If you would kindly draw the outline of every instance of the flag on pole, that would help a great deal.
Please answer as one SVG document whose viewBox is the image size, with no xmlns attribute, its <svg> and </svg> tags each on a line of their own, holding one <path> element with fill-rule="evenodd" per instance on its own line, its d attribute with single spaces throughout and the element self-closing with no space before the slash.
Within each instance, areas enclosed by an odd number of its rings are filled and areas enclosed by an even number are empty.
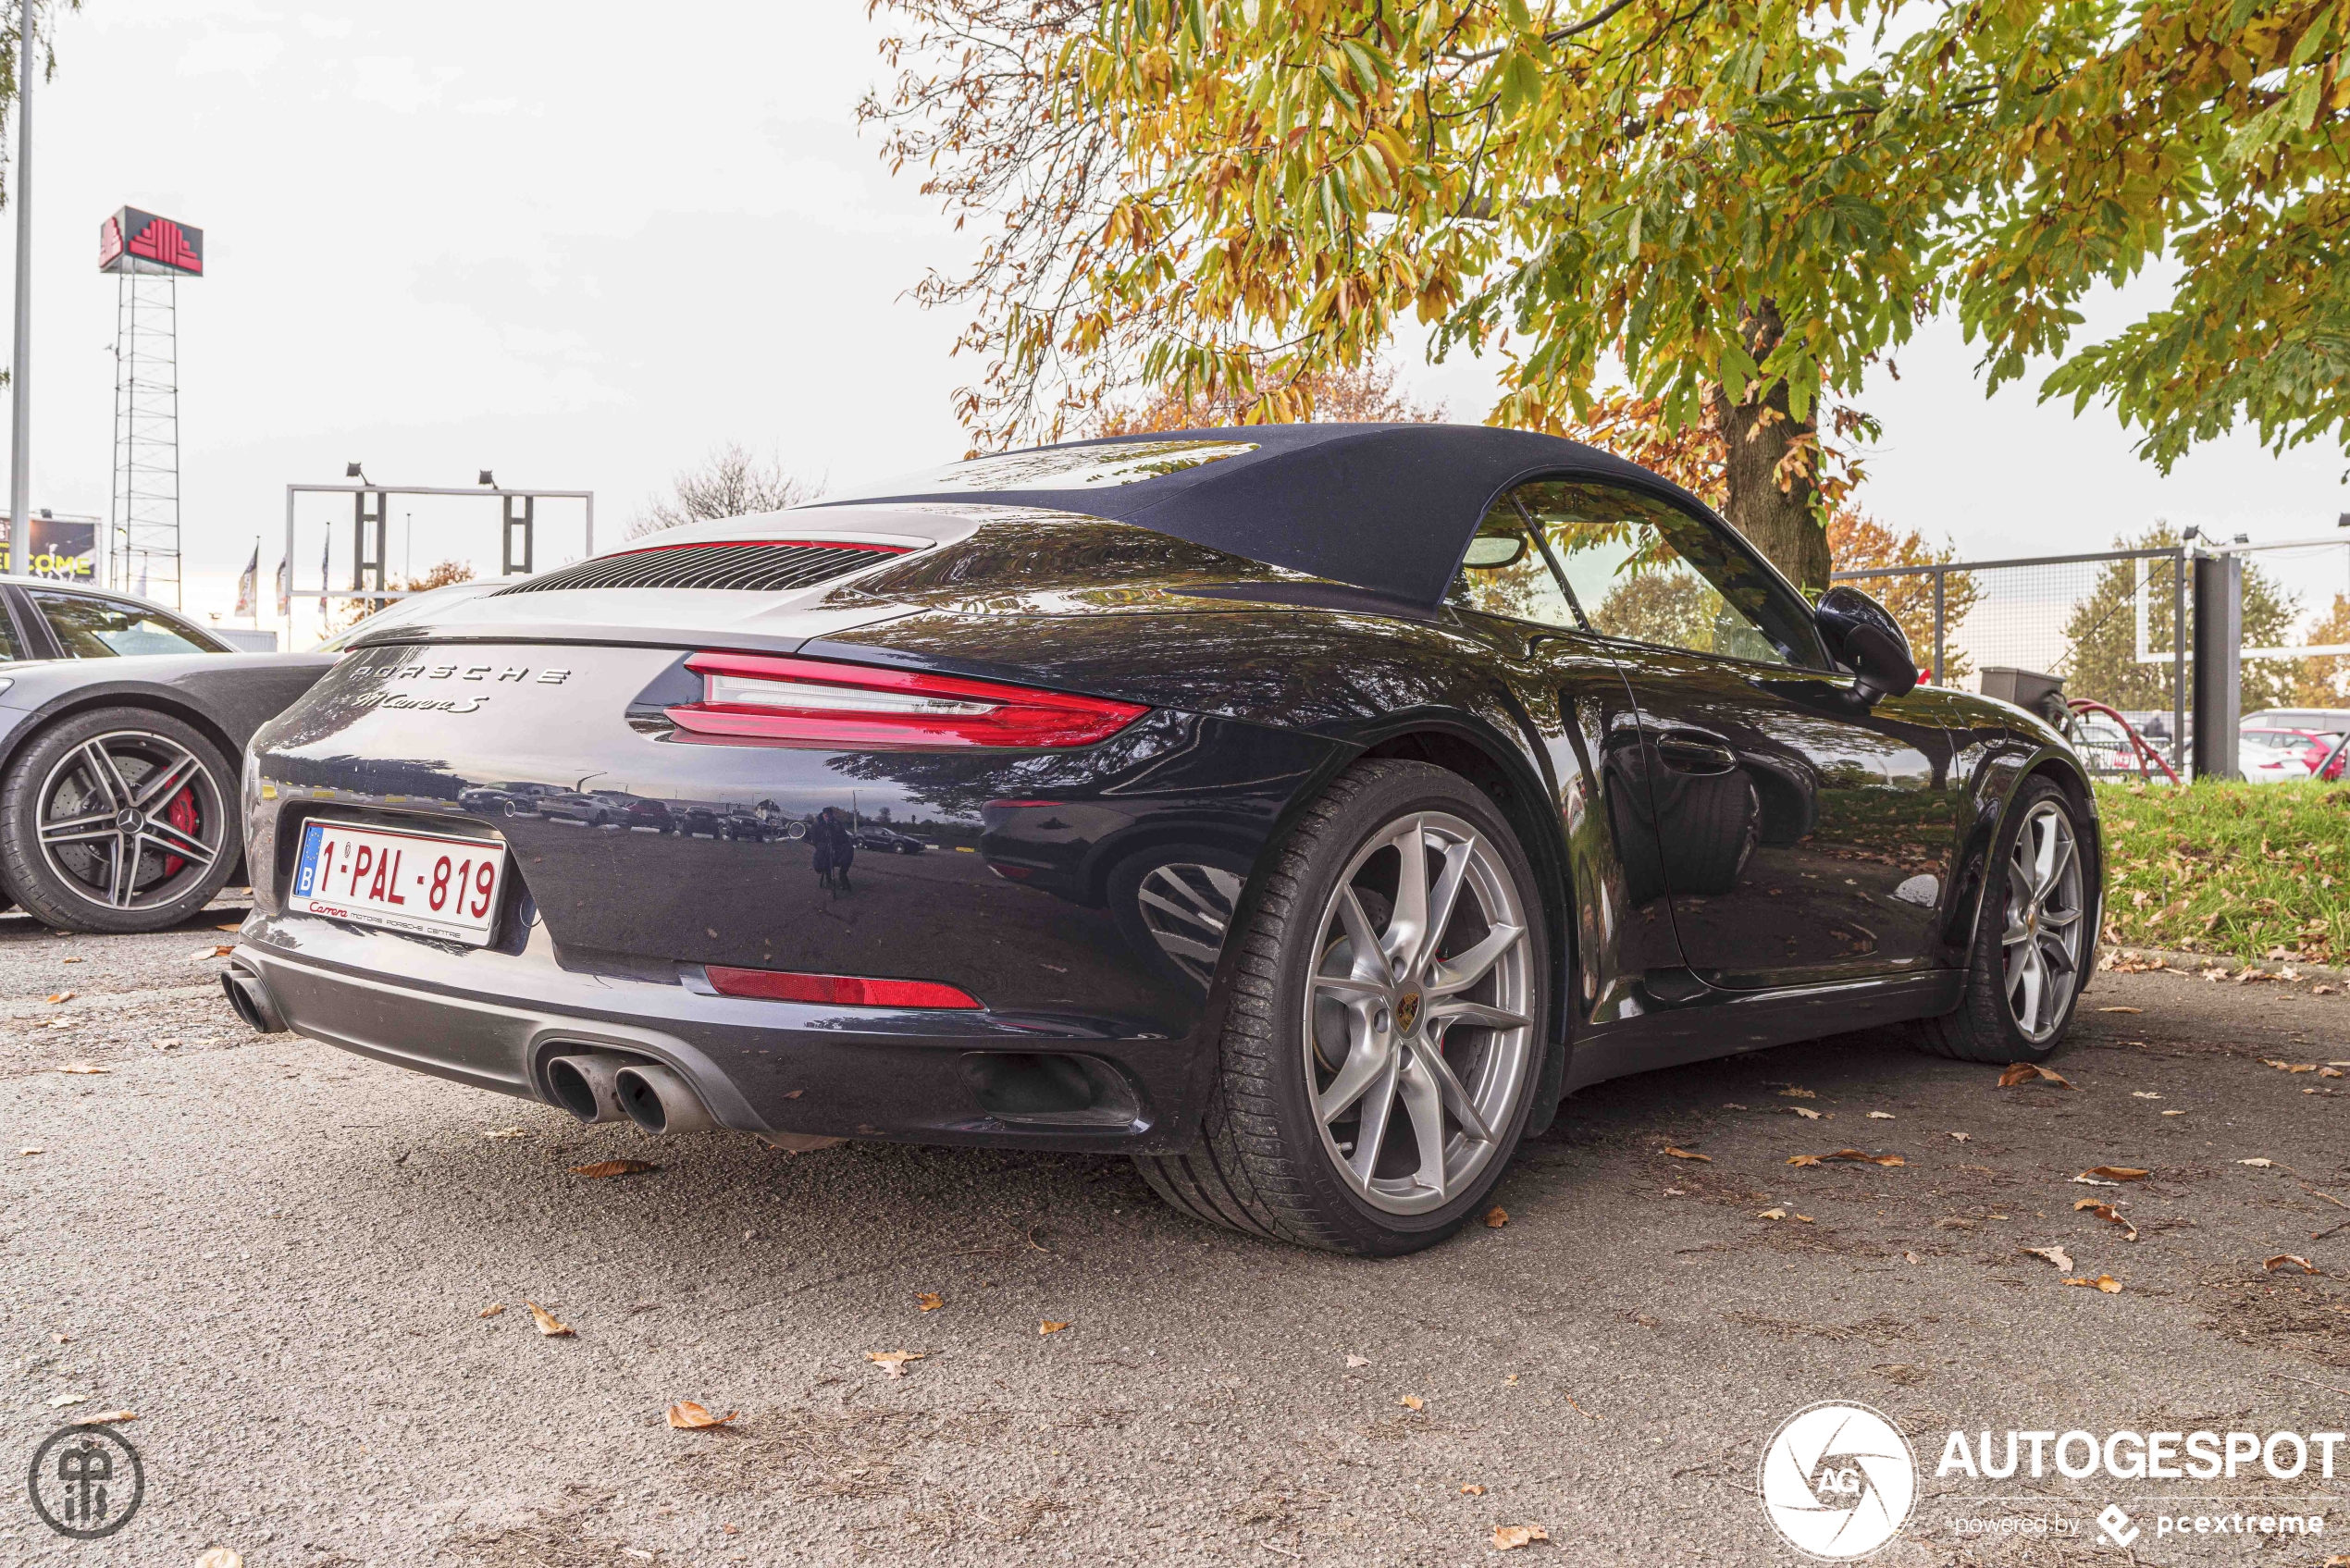
<svg viewBox="0 0 2350 1568">
<path fill-rule="evenodd" d="M 290 558 L 282 558 L 275 576 L 276 585 L 277 614 L 279 619 L 291 619 L 291 566 Z"/>
<path fill-rule="evenodd" d="M 257 539 L 249 563 L 238 579 L 238 597 L 233 614 L 254 618 L 256 597 L 259 549 Z"/>
<path fill-rule="evenodd" d="M 322 542 L 320 591 L 316 605 L 318 614 L 323 618 L 328 614 L 328 601 L 326 596 L 330 586 L 330 576 L 331 531 Z"/>
</svg>

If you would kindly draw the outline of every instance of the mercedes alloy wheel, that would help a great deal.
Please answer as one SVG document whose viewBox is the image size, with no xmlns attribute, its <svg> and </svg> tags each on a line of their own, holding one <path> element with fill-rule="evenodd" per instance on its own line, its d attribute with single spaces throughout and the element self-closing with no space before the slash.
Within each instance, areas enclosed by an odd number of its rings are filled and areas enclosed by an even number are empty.
<svg viewBox="0 0 2350 1568">
<path fill-rule="evenodd" d="M 241 847 L 226 784 L 232 772 L 216 745 L 193 728 L 166 715 L 116 708 L 76 716 L 43 734 L 18 758 L 0 791 L 0 875 L 15 901 L 54 927 L 99 932 L 153 931 L 184 920 L 204 907 L 225 883 Z"/>
</svg>

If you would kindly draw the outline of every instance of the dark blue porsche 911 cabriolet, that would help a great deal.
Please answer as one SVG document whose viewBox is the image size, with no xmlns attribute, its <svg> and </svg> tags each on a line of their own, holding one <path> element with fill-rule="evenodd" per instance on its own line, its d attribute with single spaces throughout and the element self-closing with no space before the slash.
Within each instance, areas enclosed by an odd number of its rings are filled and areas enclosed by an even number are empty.
<svg viewBox="0 0 2350 1568">
<path fill-rule="evenodd" d="M 2059 1046 L 2089 974 L 2101 892 L 2098 827 L 2080 761 L 2040 719 L 1987 698 L 1923 687 L 1900 628 L 1865 596 L 1839 587 L 1812 604 L 1695 497 L 1624 461 L 1552 437 L 1472 426 L 1333 425 L 1207 429 L 1058 446 L 963 463 L 815 506 L 675 529 L 375 634 L 254 740 L 243 799 L 255 903 L 227 982 L 245 1018 L 405 1067 L 657 1132 L 724 1126 L 800 1149 L 847 1138 L 1128 1152 L 1168 1201 L 1205 1220 L 1314 1246 L 1383 1254 L 1426 1246 L 1477 1213 L 1515 1151 L 1572 1090 L 1605 1078 L 1868 1025 L 1906 1024 L 1927 1048 L 1973 1060 L 2038 1060 Z M 878 821 L 926 852 L 859 857 L 852 879 L 822 874 L 822 846 Z M 728 831 L 725 824 L 819 822 L 824 833 Z"/>
</svg>

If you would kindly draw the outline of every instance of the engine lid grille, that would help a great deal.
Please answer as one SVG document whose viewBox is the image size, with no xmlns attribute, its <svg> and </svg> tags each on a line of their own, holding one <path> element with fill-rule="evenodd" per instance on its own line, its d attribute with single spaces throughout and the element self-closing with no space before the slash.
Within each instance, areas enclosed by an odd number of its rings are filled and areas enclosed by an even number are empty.
<svg viewBox="0 0 2350 1568">
<path fill-rule="evenodd" d="M 780 541 L 661 546 L 597 558 L 533 577 L 489 596 L 591 588 L 694 588 L 752 591 L 787 591 L 810 586 L 876 563 L 877 557 L 904 553 L 904 547 L 866 544 Z"/>
</svg>

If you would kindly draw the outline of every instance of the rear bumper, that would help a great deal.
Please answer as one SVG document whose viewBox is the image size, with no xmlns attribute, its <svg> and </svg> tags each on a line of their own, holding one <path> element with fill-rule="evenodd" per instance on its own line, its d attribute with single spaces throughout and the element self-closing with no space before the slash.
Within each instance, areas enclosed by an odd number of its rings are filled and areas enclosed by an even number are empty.
<svg viewBox="0 0 2350 1568">
<path fill-rule="evenodd" d="M 1205 1081 L 1196 1039 L 1126 1033 L 1111 1021 L 1062 1015 L 846 1007 L 739 999 L 710 994 L 693 965 L 661 973 L 586 968 L 557 954 L 539 927 L 521 953 L 461 949 L 283 913 L 249 920 L 231 963 L 257 977 L 289 1026 L 304 1036 L 389 1064 L 553 1105 L 546 1063 L 588 1047 L 664 1064 L 686 1078 L 720 1125 L 744 1131 L 921 1142 L 1141 1153 L 1172 1153 L 1194 1141 Z"/>
</svg>

